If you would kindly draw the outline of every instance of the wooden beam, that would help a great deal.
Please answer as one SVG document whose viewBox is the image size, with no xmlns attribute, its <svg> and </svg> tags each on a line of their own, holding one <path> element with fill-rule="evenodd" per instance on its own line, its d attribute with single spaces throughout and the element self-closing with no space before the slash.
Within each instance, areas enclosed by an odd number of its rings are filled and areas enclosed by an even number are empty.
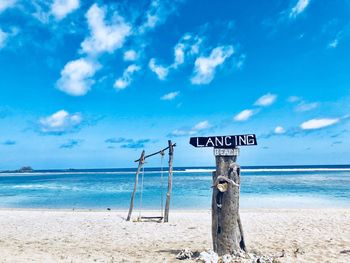
<svg viewBox="0 0 350 263">
<path fill-rule="evenodd" d="M 151 154 L 144 156 L 144 159 L 146 159 L 150 157 L 161 153 L 162 152 L 163 152 L 169 149 L 170 145 L 169 146 L 161 150 Z M 170 146 L 174 147 L 176 146 L 176 143 L 175 143 Z M 141 160 L 139 159 L 137 160 L 133 161 L 135 162 L 139 162 Z"/>
<path fill-rule="evenodd" d="M 164 222 L 168 222 L 169 218 L 170 201 L 171 197 L 172 189 L 172 185 L 173 167 L 173 156 L 175 143 L 174 146 L 171 141 L 172 140 L 168 140 L 169 158 L 169 164 L 168 183 L 168 189 L 166 197 L 166 202 L 164 214 Z"/>
<path fill-rule="evenodd" d="M 141 169 L 144 164 L 145 151 L 143 150 L 140 157 L 138 167 L 136 174 L 134 186 L 133 192 L 131 197 L 130 206 L 127 218 L 127 221 L 130 221 L 132 212 L 133 211 L 134 203 L 135 196 L 137 188 L 139 172 L 140 174 L 141 170 Z"/>
</svg>

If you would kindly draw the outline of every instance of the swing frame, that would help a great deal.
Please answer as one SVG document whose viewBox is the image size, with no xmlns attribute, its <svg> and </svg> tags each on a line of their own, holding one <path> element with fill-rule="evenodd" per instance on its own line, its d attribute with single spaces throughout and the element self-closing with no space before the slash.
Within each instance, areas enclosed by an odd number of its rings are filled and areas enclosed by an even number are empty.
<svg viewBox="0 0 350 263">
<path fill-rule="evenodd" d="M 138 162 L 138 166 L 135 179 L 134 187 L 131 198 L 129 212 L 126 220 L 129 221 L 131 220 L 132 211 L 133 211 L 136 192 L 137 192 L 138 180 L 140 173 L 142 174 L 141 182 L 143 187 L 144 168 L 145 160 L 150 157 L 160 154 L 162 159 L 161 170 L 161 180 L 163 180 L 163 160 L 166 150 L 169 150 L 169 160 L 168 165 L 169 163 L 168 176 L 168 187 L 166 197 L 166 203 L 163 215 L 163 192 L 161 198 L 161 216 L 141 216 L 142 206 L 142 193 L 143 189 L 141 189 L 140 200 L 140 209 L 139 216 L 137 221 L 139 222 L 143 220 L 157 220 L 157 222 L 168 222 L 169 211 L 170 205 L 170 200 L 172 189 L 172 177 L 173 169 L 172 165 L 173 161 L 173 154 L 176 143 L 172 144 L 171 140 L 168 140 L 168 147 L 154 153 L 145 156 L 145 151 L 143 150 L 139 159 L 134 162 Z M 163 191 L 163 184 L 162 187 L 161 191 Z"/>
</svg>

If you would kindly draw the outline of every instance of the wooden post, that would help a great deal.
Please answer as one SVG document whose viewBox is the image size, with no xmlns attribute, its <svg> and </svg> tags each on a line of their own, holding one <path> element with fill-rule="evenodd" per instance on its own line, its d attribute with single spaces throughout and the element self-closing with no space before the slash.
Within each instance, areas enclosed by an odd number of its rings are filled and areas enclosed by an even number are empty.
<svg viewBox="0 0 350 263">
<path fill-rule="evenodd" d="M 220 256 L 227 254 L 232 254 L 234 251 L 245 250 L 245 244 L 243 234 L 242 226 L 239 215 L 239 197 L 240 191 L 239 187 L 240 181 L 240 168 L 236 163 L 236 159 L 239 151 L 235 149 L 234 154 L 231 156 L 216 155 L 216 172 L 213 173 L 213 184 L 212 207 L 212 227 L 213 249 Z"/>
<path fill-rule="evenodd" d="M 200 137 L 191 137 L 189 143 L 195 147 L 214 147 L 214 154 L 216 158 L 216 170 L 213 174 L 212 216 L 212 234 L 214 251 L 218 253 L 219 256 L 232 253 L 241 249 L 247 252 L 246 248 L 241 220 L 239 214 L 240 175 L 240 169 L 236 162 L 237 157 L 239 153 L 237 146 L 252 146 L 257 145 L 256 134 L 245 134 L 243 135 L 230 135 L 222 136 Z"/>
<path fill-rule="evenodd" d="M 133 210 L 135 194 L 137 189 L 138 179 L 139 174 L 144 163 L 144 161 L 145 151 L 143 150 L 139 160 L 138 168 L 137 169 L 135 181 L 134 186 L 133 192 L 131 198 L 130 206 L 127 218 L 127 221 L 130 221 L 132 212 Z"/>
<path fill-rule="evenodd" d="M 166 202 L 164 214 L 164 222 L 168 222 L 169 218 L 170 201 L 171 197 L 172 189 L 172 184 L 173 166 L 173 155 L 174 149 L 171 140 L 168 140 L 169 150 L 169 164 L 168 183 L 168 189 L 166 197 Z"/>
</svg>

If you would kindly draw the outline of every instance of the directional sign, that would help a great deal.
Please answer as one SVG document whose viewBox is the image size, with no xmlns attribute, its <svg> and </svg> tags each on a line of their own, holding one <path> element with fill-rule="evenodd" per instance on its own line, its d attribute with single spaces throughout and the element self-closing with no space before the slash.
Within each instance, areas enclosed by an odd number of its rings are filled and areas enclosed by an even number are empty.
<svg viewBox="0 0 350 263">
<path fill-rule="evenodd" d="M 234 148 L 240 146 L 250 146 L 257 145 L 256 137 L 255 134 L 246 134 L 244 135 L 238 135 L 222 136 L 200 137 L 191 137 L 190 140 L 190 144 L 194 146 L 195 147 L 205 147 L 226 148 Z"/>
</svg>

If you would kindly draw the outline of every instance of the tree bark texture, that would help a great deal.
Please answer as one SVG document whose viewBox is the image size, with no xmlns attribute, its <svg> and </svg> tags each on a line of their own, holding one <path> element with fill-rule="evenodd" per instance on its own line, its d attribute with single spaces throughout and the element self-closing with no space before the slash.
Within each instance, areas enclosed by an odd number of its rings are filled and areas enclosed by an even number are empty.
<svg viewBox="0 0 350 263">
<path fill-rule="evenodd" d="M 235 251 L 239 251 L 241 249 L 245 250 L 245 246 L 243 236 L 243 232 L 239 215 L 239 198 L 240 190 L 239 186 L 240 182 L 240 168 L 236 163 L 237 156 L 216 156 L 216 170 L 213 174 L 213 184 L 212 207 L 212 227 L 213 249 L 220 256 L 227 254 L 231 254 Z"/>
</svg>

